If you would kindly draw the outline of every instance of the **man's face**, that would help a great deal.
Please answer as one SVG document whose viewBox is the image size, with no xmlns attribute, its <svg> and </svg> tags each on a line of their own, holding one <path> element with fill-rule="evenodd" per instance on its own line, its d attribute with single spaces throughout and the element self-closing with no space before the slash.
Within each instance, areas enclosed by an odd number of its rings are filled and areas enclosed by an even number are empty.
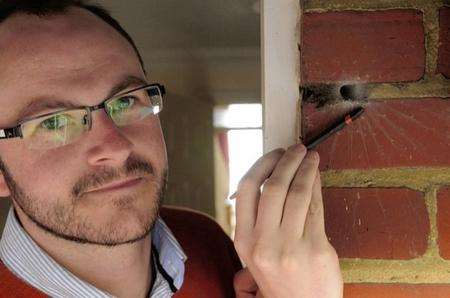
<svg viewBox="0 0 450 298">
<path fill-rule="evenodd" d="M 7 187 L 0 185 L 0 195 L 10 195 L 16 208 L 40 226 L 61 237 L 83 242 L 112 245 L 134 241 L 148 234 L 155 220 L 165 182 L 167 160 L 164 141 L 158 117 L 152 115 L 140 121 L 121 128 L 116 127 L 104 111 L 100 110 L 92 113 L 92 129 L 73 143 L 48 150 L 30 150 L 20 138 L 0 141 L 0 168 Z M 42 18 L 16 14 L 0 25 L 0 128 L 12 127 L 22 120 L 21 111 L 33 102 L 32 109 L 37 108 L 44 99 L 51 99 L 77 106 L 88 106 L 97 105 L 105 99 L 113 88 L 132 77 L 145 80 L 139 61 L 131 45 L 111 27 L 95 16 L 81 9 L 73 8 L 65 14 Z M 26 115 L 26 119 L 62 109 L 48 107 Z M 128 186 L 104 190 L 104 187 L 131 180 L 132 184 Z M 135 84 L 121 91 L 126 91 L 139 86 Z"/>
</svg>

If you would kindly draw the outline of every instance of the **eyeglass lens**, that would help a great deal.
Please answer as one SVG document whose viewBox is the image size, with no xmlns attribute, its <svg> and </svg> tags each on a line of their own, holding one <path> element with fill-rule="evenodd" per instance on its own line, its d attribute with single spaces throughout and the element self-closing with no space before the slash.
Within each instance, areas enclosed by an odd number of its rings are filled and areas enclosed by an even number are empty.
<svg viewBox="0 0 450 298">
<path fill-rule="evenodd" d="M 41 117 L 27 122 L 22 125 L 22 134 L 28 148 L 38 150 L 45 150 L 69 144 L 77 140 L 82 134 L 90 129 L 91 116 L 89 109 L 77 109 L 64 111 Z M 144 88 L 112 98 L 106 101 L 105 106 L 106 111 L 109 116 L 118 127 L 122 127 L 139 121 L 150 115 L 154 115 L 160 112 L 162 108 L 162 97 L 159 88 L 155 86 Z"/>
</svg>

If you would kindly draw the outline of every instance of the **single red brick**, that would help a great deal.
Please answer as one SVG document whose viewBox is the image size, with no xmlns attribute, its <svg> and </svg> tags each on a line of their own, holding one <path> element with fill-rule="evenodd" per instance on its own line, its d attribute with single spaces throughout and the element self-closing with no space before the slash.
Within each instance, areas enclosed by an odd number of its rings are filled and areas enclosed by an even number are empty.
<svg viewBox="0 0 450 298">
<path fill-rule="evenodd" d="M 437 198 L 437 207 L 438 205 L 437 214 L 438 240 L 440 255 L 445 259 L 450 259 L 450 187 L 446 187 L 441 189 L 438 193 Z"/>
<path fill-rule="evenodd" d="M 438 72 L 442 73 L 446 78 L 450 78 L 450 8 L 448 7 L 441 8 L 439 13 L 440 17 L 440 43 L 438 59 Z"/>
<path fill-rule="evenodd" d="M 307 13 L 303 15 L 303 26 L 301 51 L 302 75 L 302 84 L 311 83 L 339 81 L 362 82 L 390 82 L 413 81 L 419 80 L 423 76 L 425 69 L 425 46 L 424 42 L 423 13 L 417 10 L 384 10 L 386 11 L 364 12 L 353 11 L 318 13 Z"/>
<path fill-rule="evenodd" d="M 422 193 L 407 189 L 369 188 L 365 189 L 359 188 L 327 188 L 323 189 L 324 200 L 326 231 L 331 243 L 336 250 L 340 258 L 397 259 L 411 259 L 422 255 L 427 247 L 427 239 L 429 232 L 429 219 Z"/>
<path fill-rule="evenodd" d="M 323 142 L 316 148 L 321 157 L 321 169 L 365 169 L 395 167 L 436 166 L 450 166 L 450 136 L 450 101 L 445 99 L 408 99 L 371 101 L 365 108 L 365 113 L 352 124 Z M 302 118 L 305 143 L 309 142 L 335 120 L 337 114 L 343 115 L 350 110 L 348 103 L 343 103 L 318 109 L 314 108 L 311 104 L 304 105 Z"/>
<path fill-rule="evenodd" d="M 450 284 L 377 284 L 367 283 L 365 284 L 344 284 L 344 298 L 360 298 L 362 297 L 367 298 L 446 298 L 450 297 Z"/>
</svg>

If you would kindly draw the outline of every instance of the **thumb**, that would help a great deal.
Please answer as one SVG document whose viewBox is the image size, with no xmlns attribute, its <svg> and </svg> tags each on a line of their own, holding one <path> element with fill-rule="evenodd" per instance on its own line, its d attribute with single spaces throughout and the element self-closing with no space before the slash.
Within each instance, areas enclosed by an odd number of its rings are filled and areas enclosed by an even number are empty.
<svg viewBox="0 0 450 298">
<path fill-rule="evenodd" d="M 236 298 L 251 298 L 256 297 L 256 293 L 258 289 L 257 285 L 253 277 L 250 272 L 247 268 L 245 268 L 235 274 L 234 281 L 234 287 L 236 295 Z"/>
</svg>

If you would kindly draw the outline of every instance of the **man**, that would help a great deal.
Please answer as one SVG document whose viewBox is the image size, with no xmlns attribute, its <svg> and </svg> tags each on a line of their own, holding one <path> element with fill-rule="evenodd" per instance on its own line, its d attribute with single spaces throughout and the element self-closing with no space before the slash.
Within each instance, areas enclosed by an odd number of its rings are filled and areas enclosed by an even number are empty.
<svg viewBox="0 0 450 298">
<path fill-rule="evenodd" d="M 167 170 L 166 150 L 157 113 L 161 110 L 164 88 L 158 84 L 148 82 L 139 53 L 126 32 L 101 9 L 73 0 L 3 0 L 0 6 L 0 197 L 10 197 L 12 206 L 0 245 L 0 258 L 6 282 L 0 277 L 0 290 L 29 286 L 37 293 L 55 297 L 168 297 L 195 282 L 188 279 L 201 269 L 185 270 L 186 255 L 171 232 L 159 215 Z M 235 245 L 240 256 L 248 267 L 235 276 L 236 296 L 244 297 L 342 297 L 342 283 L 336 254 L 325 236 L 317 153 L 307 152 L 303 145 L 295 145 L 287 150 L 277 150 L 267 154 L 254 165 L 242 180 L 235 196 L 237 203 L 237 225 Z M 211 269 L 207 262 L 217 251 L 200 252 L 201 242 L 212 241 L 207 237 L 194 237 L 195 231 L 175 233 L 177 239 L 193 237 L 187 259 L 200 259 L 193 268 L 204 262 L 211 272 L 220 272 L 226 267 Z M 212 297 L 208 288 L 217 281 L 206 279 L 195 285 L 198 297 Z M 170 226 L 178 218 L 169 216 L 166 223 Z"/>
</svg>

